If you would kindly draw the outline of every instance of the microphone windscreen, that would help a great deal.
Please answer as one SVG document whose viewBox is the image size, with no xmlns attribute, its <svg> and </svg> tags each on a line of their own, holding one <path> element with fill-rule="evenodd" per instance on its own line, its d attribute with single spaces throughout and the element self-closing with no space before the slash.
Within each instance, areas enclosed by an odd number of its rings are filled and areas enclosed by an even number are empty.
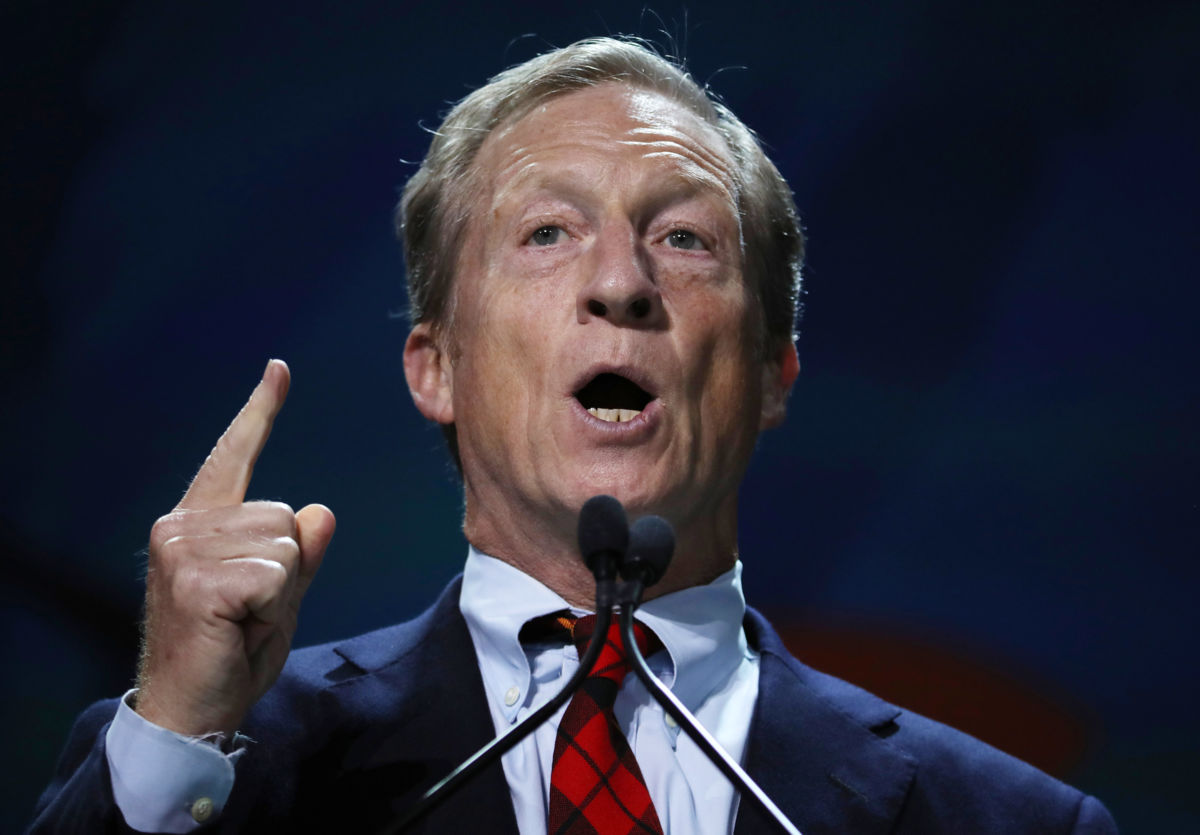
<svg viewBox="0 0 1200 835">
<path fill-rule="evenodd" d="M 585 562 L 594 572 L 597 559 L 606 554 L 615 556 L 619 559 L 625 553 L 629 540 L 629 526 L 624 508 L 616 498 L 608 495 L 598 495 L 591 498 L 583 505 L 578 518 L 578 544 Z"/>
<path fill-rule="evenodd" d="M 671 524 L 661 517 L 652 515 L 640 518 L 630 527 L 629 540 L 629 552 L 625 565 L 641 575 L 645 586 L 649 587 L 659 580 L 665 572 L 672 558 L 675 545 L 675 537 Z M 622 575 L 631 580 L 630 574 L 622 567 Z"/>
</svg>

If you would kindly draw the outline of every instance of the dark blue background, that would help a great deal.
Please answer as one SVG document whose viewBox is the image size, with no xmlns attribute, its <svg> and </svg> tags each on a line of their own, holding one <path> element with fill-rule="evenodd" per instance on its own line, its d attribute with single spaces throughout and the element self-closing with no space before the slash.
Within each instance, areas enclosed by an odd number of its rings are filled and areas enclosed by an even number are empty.
<svg viewBox="0 0 1200 835">
<path fill-rule="evenodd" d="M 1182 831 L 1200 825 L 1192 784 L 1200 738 L 1196 663 L 1200 389 L 1197 367 L 1197 98 L 1200 7 L 1193 3 L 725 3 L 660 4 L 652 15 L 635 2 L 579 12 L 569 4 L 124 2 L 9 3 L 3 13 L 5 207 L 1 524 L 5 807 L 21 821 L 47 778 L 72 716 L 92 699 L 122 692 L 133 674 L 143 549 L 150 523 L 170 508 L 271 355 L 289 360 L 293 392 L 255 476 L 254 496 L 331 505 L 340 530 L 305 607 L 298 640 L 306 644 L 348 635 L 416 613 L 462 563 L 458 489 L 439 442 L 410 405 L 401 372 L 403 272 L 389 211 L 445 107 L 504 66 L 587 35 L 635 32 L 668 44 L 760 134 L 793 187 L 811 239 L 800 375 L 787 425 L 763 438 L 743 496 L 743 550 L 749 599 L 798 634 L 871 636 L 902 653 L 905 645 L 980 665 L 1061 707 L 1084 732 L 1061 774 L 1106 800 L 1126 832 Z"/>
</svg>

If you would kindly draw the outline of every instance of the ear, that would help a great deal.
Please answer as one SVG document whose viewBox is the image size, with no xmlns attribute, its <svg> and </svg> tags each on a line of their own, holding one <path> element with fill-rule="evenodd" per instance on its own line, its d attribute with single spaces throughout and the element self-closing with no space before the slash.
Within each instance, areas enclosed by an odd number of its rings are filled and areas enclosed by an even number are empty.
<svg viewBox="0 0 1200 835">
<path fill-rule="evenodd" d="M 773 356 L 769 357 L 763 367 L 762 409 L 759 431 L 780 426 L 786 415 L 786 407 L 788 396 L 800 370 L 798 355 L 794 343 L 789 339 L 781 341 Z"/>
<path fill-rule="evenodd" d="M 410 393 L 417 408 L 424 417 L 443 425 L 454 423 L 453 402 L 453 370 L 447 354 L 442 348 L 429 323 L 418 323 L 413 328 L 406 341 L 403 355 L 405 374 Z"/>
</svg>

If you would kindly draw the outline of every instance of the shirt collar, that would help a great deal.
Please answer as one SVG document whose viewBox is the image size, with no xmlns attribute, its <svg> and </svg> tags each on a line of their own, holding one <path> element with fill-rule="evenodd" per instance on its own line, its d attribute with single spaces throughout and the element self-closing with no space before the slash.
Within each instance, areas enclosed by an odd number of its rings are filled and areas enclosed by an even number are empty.
<svg viewBox="0 0 1200 835">
<path fill-rule="evenodd" d="M 705 585 L 687 588 L 652 599 L 639 607 L 636 615 L 660 637 L 671 659 L 671 671 L 663 677 L 664 682 L 693 713 L 710 693 L 725 683 L 748 654 L 748 646 L 742 623 L 746 608 L 741 581 L 742 566 L 739 560 L 732 568 Z"/>
<path fill-rule="evenodd" d="M 691 711 L 697 709 L 709 694 L 725 682 L 749 652 L 742 622 L 745 611 L 740 562 L 707 585 L 688 588 L 650 600 L 638 609 L 637 618 L 653 629 L 662 641 L 671 661 L 662 680 Z M 502 704 L 515 682 L 523 697 L 530 680 L 529 661 L 518 637 L 522 625 L 534 617 L 569 608 L 577 616 L 585 612 L 569 606 L 563 598 L 535 578 L 502 561 L 478 552 L 473 546 L 469 548 L 460 598 L 460 609 L 478 646 L 477 653 L 485 660 L 481 670 L 490 701 Z M 507 706 L 510 722 L 520 707 L 519 703 Z"/>
</svg>

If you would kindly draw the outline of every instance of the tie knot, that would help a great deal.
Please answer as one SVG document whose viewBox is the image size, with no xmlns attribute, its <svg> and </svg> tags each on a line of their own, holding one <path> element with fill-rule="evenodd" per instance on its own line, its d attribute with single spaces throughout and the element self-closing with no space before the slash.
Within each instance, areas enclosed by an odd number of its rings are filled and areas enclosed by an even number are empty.
<svg viewBox="0 0 1200 835">
<path fill-rule="evenodd" d="M 605 642 L 589 678 L 605 678 L 614 682 L 619 686 L 631 667 L 618 623 L 615 619 L 609 625 Z M 588 615 L 575 621 L 571 633 L 578 652 L 582 656 L 592 637 L 596 623 L 596 615 Z M 662 646 L 655 634 L 642 623 L 634 621 L 634 636 L 641 654 L 645 657 Z"/>
<path fill-rule="evenodd" d="M 523 641 L 552 640 L 557 639 L 573 643 L 582 658 L 595 629 L 596 615 L 589 615 L 578 618 L 565 611 L 543 616 L 530 621 L 522 628 L 521 635 Z M 609 626 L 605 642 L 589 679 L 604 678 L 616 683 L 618 687 L 631 668 L 620 632 L 619 623 L 614 619 Z M 652 654 L 662 647 L 662 643 L 652 631 L 639 621 L 634 621 L 634 635 L 639 649 L 644 657 Z"/>
</svg>

